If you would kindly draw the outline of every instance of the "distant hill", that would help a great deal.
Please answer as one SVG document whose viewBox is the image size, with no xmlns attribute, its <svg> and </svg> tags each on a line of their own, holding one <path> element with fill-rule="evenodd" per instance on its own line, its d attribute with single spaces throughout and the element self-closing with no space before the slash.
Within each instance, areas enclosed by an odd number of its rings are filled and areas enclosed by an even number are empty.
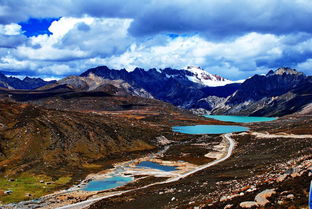
<svg viewBox="0 0 312 209">
<path fill-rule="evenodd" d="M 39 78 L 34 78 L 26 77 L 22 80 L 18 78 L 10 76 L 10 77 L 5 76 L 4 74 L 0 73 L 0 87 L 10 89 L 35 89 L 46 85 L 49 84 L 55 83 L 57 81 L 44 81 L 43 79 Z"/>
</svg>

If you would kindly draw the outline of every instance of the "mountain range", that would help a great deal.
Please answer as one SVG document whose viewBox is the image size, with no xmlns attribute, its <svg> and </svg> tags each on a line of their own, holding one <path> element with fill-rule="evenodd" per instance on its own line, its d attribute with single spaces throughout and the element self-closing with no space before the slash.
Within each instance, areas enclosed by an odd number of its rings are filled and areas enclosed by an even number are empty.
<svg viewBox="0 0 312 209">
<path fill-rule="evenodd" d="M 56 82 L 55 80 L 50 81 L 46 81 L 40 78 L 34 78 L 26 77 L 23 79 L 22 80 L 18 78 L 10 76 L 10 77 L 5 76 L 4 74 L 0 73 L 0 87 L 4 88 L 13 89 L 34 89 Z"/>
<path fill-rule="evenodd" d="M 132 71 L 110 69 L 106 66 L 100 66 L 86 71 L 79 76 L 70 76 L 58 81 L 45 81 L 39 78 L 26 78 L 22 80 L 12 77 L 7 77 L 0 73 L 0 81 L 1 87 L 9 89 L 32 89 L 41 93 L 32 94 L 11 92 L 11 97 L 19 101 L 36 100 L 57 95 L 61 93 L 86 92 L 102 92 L 113 95 L 130 96 L 135 96 L 147 98 L 152 98 L 167 102 L 184 109 L 188 109 L 198 114 L 216 114 L 239 115 L 270 116 L 280 116 L 300 111 L 309 105 L 312 101 L 312 77 L 290 68 L 280 68 L 274 71 L 270 71 L 265 75 L 255 75 L 243 81 L 238 82 L 234 82 L 217 75 L 211 74 L 204 70 L 198 67 L 189 67 L 180 70 L 170 68 L 145 70 L 141 68 L 136 68 Z"/>
<path fill-rule="evenodd" d="M 130 84 L 132 87 L 145 89 L 148 92 L 155 98 L 172 104 L 187 109 L 197 108 L 205 105 L 206 109 L 211 109 L 210 104 L 202 104 L 202 102 L 198 103 L 201 99 L 210 96 L 215 96 L 224 98 L 234 93 L 239 88 L 240 84 L 228 80 L 220 76 L 211 74 L 199 68 L 194 67 L 190 67 L 181 70 L 169 68 L 161 69 L 153 69 L 145 70 L 140 68 L 136 68 L 130 72 L 124 69 L 120 70 L 109 69 L 107 66 L 102 66 L 90 69 L 80 75 L 82 77 L 88 77 L 90 73 L 103 78 L 113 80 L 122 80 Z"/>
<path fill-rule="evenodd" d="M 260 116 L 280 116 L 300 111 L 301 110 L 312 102 L 312 77 L 304 75 L 304 74 L 293 69 L 287 68 L 280 68 L 275 71 L 270 71 L 265 75 L 256 75 L 243 82 L 236 92 L 218 105 L 212 112 L 214 114 L 249 115 Z"/>
<path fill-rule="evenodd" d="M 254 131 L 264 132 L 274 128 L 274 133 L 309 133 L 312 108 L 312 77 L 288 68 L 280 68 L 265 75 L 254 75 L 241 83 L 228 80 L 219 76 L 210 74 L 199 68 L 190 67 L 182 70 L 168 68 L 146 70 L 138 68 L 133 71 L 115 70 L 104 66 L 90 69 L 78 76 L 70 76 L 57 81 L 46 82 L 41 79 L 26 78 L 22 80 L 2 75 L 2 88 L 0 88 L 0 174 L 0 199 L 4 204 L 37 198 L 72 186 L 79 183 L 88 175 L 112 168 L 117 163 L 139 158 L 161 150 L 167 143 L 172 143 L 165 159 L 183 160 L 200 164 L 202 159 L 207 160 L 206 154 L 211 145 L 218 144 L 223 137 L 212 135 L 203 136 L 179 134 L 172 131 L 172 126 L 207 125 L 229 125 L 233 123 L 214 120 L 191 114 L 190 110 L 201 115 L 209 113 L 216 114 L 271 116 L 281 116 L 293 113 L 305 113 L 300 115 L 293 114 L 279 119 L 272 123 L 254 124 L 247 125 Z M 207 176 L 211 175 L 208 181 L 213 182 L 217 179 L 224 182 L 228 180 L 228 173 L 233 173 L 233 179 L 242 178 L 249 172 L 251 176 L 263 169 L 262 165 L 277 162 L 282 165 L 280 159 L 287 160 L 295 154 L 302 155 L 310 152 L 307 140 L 287 139 L 258 139 L 249 133 L 235 137 L 238 142 L 234 157 L 220 166 L 221 170 L 215 173 L 208 169 L 204 175 L 192 175 L 173 187 L 183 185 L 188 182 L 186 191 L 195 188 L 194 183 L 203 177 L 203 182 L 207 182 Z M 185 192 L 189 194 L 198 194 L 204 184 L 198 184 L 196 192 Z M 53 199 L 42 204 L 60 203 Z M 14 191 L 9 196 L 3 193 L 9 190 Z M 194 196 L 187 198 L 186 204 L 193 200 Z M 255 165 L 258 165 L 251 173 L 250 168 Z M 30 202 L 20 203 L 24 206 L 15 208 L 22 208 Z M 168 204 L 168 197 L 161 204 Z M 185 193 L 177 192 L 174 196 L 181 195 Z M 46 185 L 40 182 L 53 182 Z M 82 201 L 84 197 L 79 197 L 78 201 Z M 155 182 L 153 178 L 146 181 Z M 210 190 L 205 191 L 208 195 Z"/>
</svg>

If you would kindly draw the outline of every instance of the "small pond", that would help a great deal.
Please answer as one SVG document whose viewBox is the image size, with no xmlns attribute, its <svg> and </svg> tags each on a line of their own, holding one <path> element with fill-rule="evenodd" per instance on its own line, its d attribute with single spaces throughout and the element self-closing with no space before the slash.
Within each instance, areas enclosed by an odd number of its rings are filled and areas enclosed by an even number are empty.
<svg viewBox="0 0 312 209">
<path fill-rule="evenodd" d="M 148 168 L 156 169 L 164 171 L 173 171 L 177 170 L 175 166 L 171 166 L 161 165 L 161 164 L 149 161 L 144 161 L 140 162 L 137 166 L 137 167 Z"/>
<path fill-rule="evenodd" d="M 88 183 L 82 190 L 87 191 L 100 191 L 115 188 L 126 184 L 129 182 L 134 180 L 134 178 L 133 177 L 121 176 L 111 176 L 113 177 L 108 177 L 103 179 L 97 180 L 93 180 Z"/>
<path fill-rule="evenodd" d="M 193 126 L 176 126 L 172 127 L 172 129 L 175 133 L 176 132 L 188 134 L 222 134 L 226 133 L 241 132 L 250 130 L 247 127 L 230 125 L 195 125 Z"/>
</svg>

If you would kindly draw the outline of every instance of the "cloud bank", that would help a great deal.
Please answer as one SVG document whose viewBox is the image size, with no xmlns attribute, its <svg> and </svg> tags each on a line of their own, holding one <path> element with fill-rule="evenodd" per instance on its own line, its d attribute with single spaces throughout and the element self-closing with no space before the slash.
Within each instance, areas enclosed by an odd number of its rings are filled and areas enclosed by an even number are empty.
<svg viewBox="0 0 312 209">
<path fill-rule="evenodd" d="M 194 1 L 188 0 L 174 0 L 170 1 L 160 0 L 135 0 L 131 1 L 119 0 L 94 1 L 72 0 L 41 1 L 29 0 L 12 1 L 8 0 L 0 0 L 0 71 L 7 71 L 21 74 L 48 77 L 61 77 L 74 74 L 78 74 L 91 67 L 106 65 L 117 69 L 124 68 L 131 70 L 136 67 L 149 68 L 162 68 L 166 67 L 183 68 L 189 65 L 198 65 L 210 72 L 224 76 L 231 79 L 241 79 L 257 73 L 264 73 L 271 69 L 283 66 L 292 67 L 311 75 L 312 71 L 312 24 L 310 20 L 312 16 L 312 2 L 308 0 L 261 0 L 256 2 L 248 0 L 231 1 L 227 0 Z M 31 20 L 53 18 L 45 30 L 37 25 L 38 31 L 23 31 L 22 22 L 31 24 Z M 30 27 L 26 30 L 36 30 L 36 27 Z"/>
</svg>

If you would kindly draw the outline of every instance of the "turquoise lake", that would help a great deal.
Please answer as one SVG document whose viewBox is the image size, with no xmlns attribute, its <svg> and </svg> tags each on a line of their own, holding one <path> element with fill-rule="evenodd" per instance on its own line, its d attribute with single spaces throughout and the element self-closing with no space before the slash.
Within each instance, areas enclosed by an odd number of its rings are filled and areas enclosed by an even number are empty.
<svg viewBox="0 0 312 209">
<path fill-rule="evenodd" d="M 272 121 L 278 119 L 275 117 L 262 117 L 244 116 L 237 116 L 219 115 L 204 115 L 204 117 L 215 119 L 220 121 L 235 122 L 242 123 L 246 123 L 261 122 Z"/>
<path fill-rule="evenodd" d="M 112 176 L 114 177 L 109 177 L 104 179 L 98 180 L 94 180 L 89 182 L 83 190 L 86 191 L 100 191 L 115 188 L 126 184 L 134 179 L 133 177 L 117 176 Z"/>
<path fill-rule="evenodd" d="M 138 167 L 149 168 L 156 169 L 164 171 L 173 171 L 177 170 L 176 167 L 172 166 L 167 166 L 159 164 L 154 162 L 148 161 L 144 161 L 140 162 L 137 166 Z"/>
<path fill-rule="evenodd" d="M 193 126 L 176 126 L 172 127 L 172 131 L 176 132 L 188 134 L 219 134 L 248 131 L 250 129 L 244 126 L 230 125 L 195 125 Z M 126 184 L 134 180 L 134 177 L 120 176 L 114 176 L 103 179 L 90 181 L 83 189 L 85 191 L 101 191 L 118 187 Z M 234 122 L 243 123 L 262 122 L 275 120 L 278 118 L 270 117 L 259 117 L 237 116 L 213 115 L 204 115 L 208 118 L 211 118 L 222 121 Z M 142 161 L 136 166 L 143 168 L 149 168 L 156 169 L 164 171 L 175 171 L 177 167 L 171 166 L 167 166 L 159 164 L 154 162 L 148 161 Z"/>
<path fill-rule="evenodd" d="M 188 134 L 222 134 L 226 133 L 241 132 L 250 130 L 247 127 L 230 125 L 195 125 L 193 126 L 176 126 L 172 127 L 172 129 L 175 133 L 176 132 Z"/>
</svg>

